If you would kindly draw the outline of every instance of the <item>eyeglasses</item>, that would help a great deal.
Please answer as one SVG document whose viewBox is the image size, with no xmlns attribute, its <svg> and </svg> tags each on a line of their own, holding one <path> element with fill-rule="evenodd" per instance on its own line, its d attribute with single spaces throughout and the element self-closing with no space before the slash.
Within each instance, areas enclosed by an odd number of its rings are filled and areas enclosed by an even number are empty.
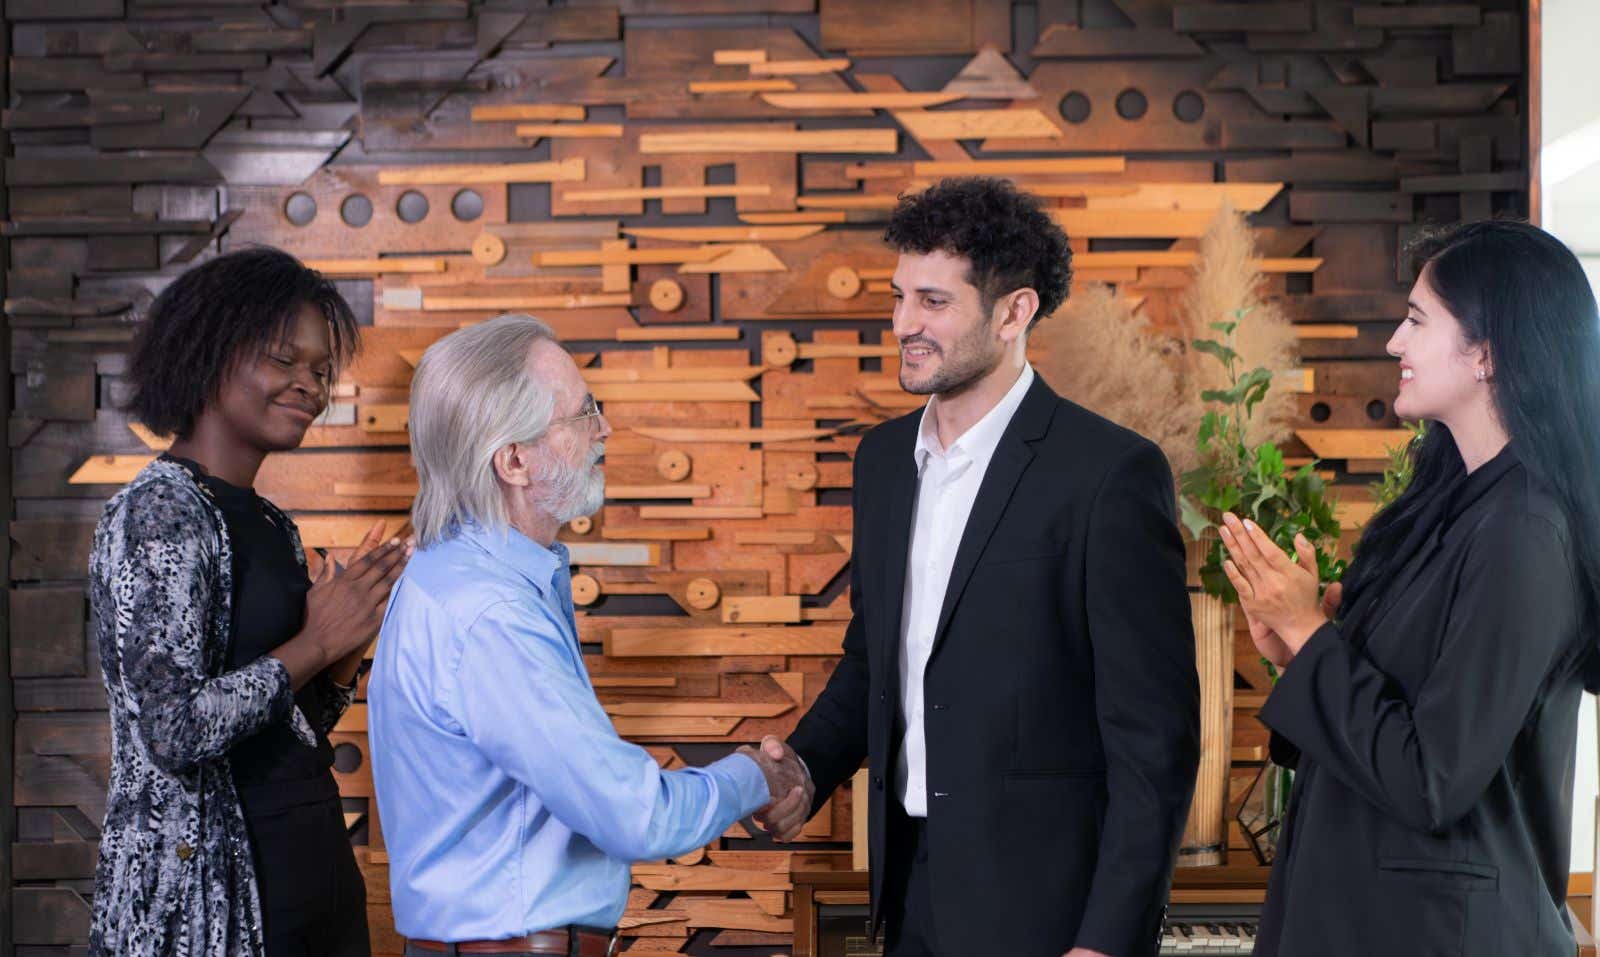
<svg viewBox="0 0 1600 957">
<path fill-rule="evenodd" d="M 602 414 L 592 393 L 586 395 L 578 413 L 572 416 L 553 418 L 550 424 L 552 426 L 570 423 L 574 424 L 585 423 L 589 420 L 598 418 Z"/>
</svg>

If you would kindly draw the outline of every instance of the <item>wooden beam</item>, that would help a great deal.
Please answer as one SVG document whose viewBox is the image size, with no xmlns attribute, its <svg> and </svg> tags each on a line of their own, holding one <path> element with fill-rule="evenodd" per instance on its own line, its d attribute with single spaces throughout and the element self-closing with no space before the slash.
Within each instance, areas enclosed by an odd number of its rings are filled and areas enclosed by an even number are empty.
<svg viewBox="0 0 1600 957">
<path fill-rule="evenodd" d="M 783 595 L 779 596 L 725 596 L 721 601 L 722 622 L 729 624 L 798 624 L 801 620 L 801 604 L 799 595 Z"/>
<path fill-rule="evenodd" d="M 658 265 L 708 261 L 723 255 L 728 247 L 708 244 L 696 247 L 673 247 L 650 249 L 602 248 L 549 250 L 532 253 L 533 265 L 544 267 L 610 265 Z"/>
<path fill-rule="evenodd" d="M 999 110 L 896 111 L 893 116 L 917 140 L 957 140 L 991 138 L 1026 139 L 1058 139 L 1066 134 L 1037 107 Z"/>
<path fill-rule="evenodd" d="M 571 563 L 580 566 L 604 566 L 647 567 L 661 564 L 661 546 L 655 543 L 585 542 L 567 542 Z"/>
<path fill-rule="evenodd" d="M 1342 429 L 1300 428 L 1294 432 L 1311 450 L 1320 459 L 1388 459 L 1391 450 L 1405 447 L 1412 440 L 1412 433 L 1406 429 Z"/>
<path fill-rule="evenodd" d="M 425 292 L 422 305 L 423 312 L 481 310 L 506 311 L 548 309 L 579 309 L 624 306 L 632 305 L 631 293 L 599 293 L 520 296 L 508 295 L 491 295 L 471 296 L 455 295 L 435 296 Z"/>
<path fill-rule="evenodd" d="M 491 104 L 472 107 L 470 117 L 475 122 L 521 121 L 581 121 L 586 119 L 586 107 L 579 105 L 553 104 Z"/>
<path fill-rule="evenodd" d="M 730 128 L 704 131 L 642 133 L 639 138 L 639 151 L 644 154 L 715 153 L 895 153 L 898 149 L 898 131 L 891 129 L 770 130 Z"/>
<path fill-rule="evenodd" d="M 443 273 L 447 268 L 446 260 L 441 257 L 388 257 L 369 259 L 318 259 L 306 260 L 304 264 L 308 267 L 329 276 L 357 276 L 391 274 L 420 274 Z"/>
<path fill-rule="evenodd" d="M 714 198 L 771 195 L 771 184 L 729 184 L 721 185 L 675 187 L 634 187 L 569 190 L 563 194 L 563 199 L 573 202 L 595 202 L 629 200 L 655 200 L 677 198 Z"/>
<path fill-rule="evenodd" d="M 662 519 L 696 521 L 719 520 L 751 520 L 764 518 L 764 512 L 760 507 L 742 506 L 691 505 L 687 506 L 639 506 L 639 519 L 652 520 Z"/>
<path fill-rule="evenodd" d="M 947 161 L 920 161 L 912 164 L 912 175 L 938 177 L 972 175 L 1006 176 L 1040 174 L 1057 174 L 1068 175 L 1102 173 L 1122 173 L 1126 171 L 1126 158 L 1119 156 L 1079 158 Z"/>
<path fill-rule="evenodd" d="M 791 80 L 774 78 L 770 79 L 730 81 L 690 81 L 688 85 L 689 92 L 693 94 L 749 93 L 794 91 L 797 85 Z"/>
<path fill-rule="evenodd" d="M 792 225 L 639 227 L 624 228 L 621 232 L 632 237 L 689 242 L 757 242 L 799 240 L 816 234 L 826 229 L 822 223 L 803 223 Z"/>
<path fill-rule="evenodd" d="M 670 326 L 657 325 L 619 328 L 616 332 L 616 341 L 734 341 L 742 338 L 742 330 L 735 326 L 708 325 Z"/>
<path fill-rule="evenodd" d="M 1082 209 L 1049 209 L 1050 216 L 1072 237 L 1086 239 L 1103 238 L 1200 238 L 1215 218 L 1215 210 Z"/>
<path fill-rule="evenodd" d="M 702 541 L 711 539 L 712 532 L 710 526 L 682 526 L 667 528 L 656 526 L 624 526 L 607 524 L 601 528 L 601 538 L 622 540 L 631 539 L 646 541 Z"/>
<path fill-rule="evenodd" d="M 379 185 L 455 185 L 582 181 L 585 177 L 585 161 L 581 156 L 565 160 L 544 162 L 487 164 L 462 164 L 407 167 L 386 167 L 379 170 L 378 179 Z"/>
<path fill-rule="evenodd" d="M 842 71 L 850 68 L 851 62 L 848 58 L 770 61 L 749 65 L 751 76 L 776 76 L 815 75 Z"/>
<path fill-rule="evenodd" d="M 719 49 L 713 51 L 713 62 L 717 65 L 750 65 L 767 62 L 769 53 L 764 49 Z"/>
<path fill-rule="evenodd" d="M 757 366 L 691 366 L 662 368 L 594 367 L 579 370 L 589 384 L 667 382 L 746 382 L 764 373 L 766 368 Z M 645 340 L 656 338 L 654 331 L 662 329 L 682 329 L 692 333 L 702 328 L 714 330 L 723 338 L 738 339 L 738 335 L 727 336 L 729 332 L 739 332 L 738 328 L 730 326 L 677 327 L 645 326 L 636 328 L 636 332 L 652 332 Z"/>
<path fill-rule="evenodd" d="M 770 105 L 785 109 L 806 110 L 829 109 L 914 109 L 940 105 L 963 99 L 963 94 L 940 92 L 868 92 L 862 93 L 795 92 L 791 93 L 764 93 L 761 98 Z"/>
<path fill-rule="evenodd" d="M 823 438 L 834 434 L 834 430 L 815 428 L 686 428 L 664 427 L 635 427 L 632 431 L 647 438 L 662 442 L 677 443 L 767 443 L 801 441 Z"/>
<path fill-rule="evenodd" d="M 754 213 L 741 213 L 738 218 L 743 222 L 759 225 L 804 223 L 809 224 L 834 224 L 847 222 L 847 215 L 843 212 L 813 210 L 813 211 Z"/>
<path fill-rule="evenodd" d="M 535 138 L 622 138 L 624 131 L 622 124 L 602 124 L 594 123 L 574 124 L 552 123 L 537 123 L 535 124 L 520 124 L 515 127 L 515 135 L 519 137 Z"/>
<path fill-rule="evenodd" d="M 625 657 L 780 655 L 831 655 L 840 653 L 845 626 L 829 624 L 794 627 L 748 628 L 723 627 L 677 628 L 614 628 L 604 640 L 605 655 Z"/>
</svg>

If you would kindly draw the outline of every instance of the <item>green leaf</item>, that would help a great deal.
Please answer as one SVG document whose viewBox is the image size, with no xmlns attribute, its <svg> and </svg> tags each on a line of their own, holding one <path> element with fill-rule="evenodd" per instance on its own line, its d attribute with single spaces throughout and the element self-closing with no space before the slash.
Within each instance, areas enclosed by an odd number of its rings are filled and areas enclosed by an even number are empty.
<svg viewBox="0 0 1600 957">
<path fill-rule="evenodd" d="M 1214 527 L 1214 523 L 1199 509 L 1189 497 L 1183 495 L 1179 500 L 1181 522 L 1194 541 L 1201 541 L 1204 533 Z"/>
<path fill-rule="evenodd" d="M 1214 322 L 1210 324 L 1210 328 L 1221 333 L 1225 336 L 1231 336 L 1237 327 L 1238 322 Z"/>
<path fill-rule="evenodd" d="M 1233 349 L 1222 343 L 1211 340 L 1196 339 L 1192 343 L 1193 347 L 1199 352 L 1213 356 L 1226 365 L 1237 360 L 1238 356 Z"/>
</svg>

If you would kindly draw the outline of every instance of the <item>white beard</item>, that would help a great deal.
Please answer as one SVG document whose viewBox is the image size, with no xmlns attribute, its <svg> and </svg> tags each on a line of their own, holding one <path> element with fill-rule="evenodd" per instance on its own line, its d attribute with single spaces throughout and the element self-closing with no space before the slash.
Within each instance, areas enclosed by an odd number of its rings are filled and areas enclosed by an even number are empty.
<svg viewBox="0 0 1600 957">
<path fill-rule="evenodd" d="M 605 491 L 605 475 L 598 462 L 604 453 L 604 444 L 596 444 L 584 466 L 574 468 L 547 455 L 540 476 L 538 502 L 540 508 L 562 524 L 579 517 L 590 515 L 599 510 L 604 503 Z"/>
</svg>

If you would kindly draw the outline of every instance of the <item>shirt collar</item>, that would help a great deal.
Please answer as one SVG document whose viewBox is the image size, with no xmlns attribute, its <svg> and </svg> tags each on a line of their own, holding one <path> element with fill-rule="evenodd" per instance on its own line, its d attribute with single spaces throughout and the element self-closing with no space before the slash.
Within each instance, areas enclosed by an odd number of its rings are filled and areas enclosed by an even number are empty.
<svg viewBox="0 0 1600 957">
<path fill-rule="evenodd" d="M 473 544 L 535 586 L 543 594 L 547 594 L 557 573 L 568 568 L 569 550 L 559 541 L 546 548 L 510 526 L 492 530 L 475 522 L 461 526 L 458 534 L 463 540 Z"/>
<path fill-rule="evenodd" d="M 979 464 L 986 466 L 1004 433 L 1006 428 L 1030 387 L 1035 375 L 1030 363 L 1025 365 L 1017 380 L 999 402 L 946 449 L 942 447 L 938 437 L 934 410 L 939 400 L 937 396 L 933 397 L 924 408 L 914 449 L 914 457 L 918 471 L 922 469 L 930 455 L 938 453 L 948 457 L 962 455 Z"/>
</svg>

